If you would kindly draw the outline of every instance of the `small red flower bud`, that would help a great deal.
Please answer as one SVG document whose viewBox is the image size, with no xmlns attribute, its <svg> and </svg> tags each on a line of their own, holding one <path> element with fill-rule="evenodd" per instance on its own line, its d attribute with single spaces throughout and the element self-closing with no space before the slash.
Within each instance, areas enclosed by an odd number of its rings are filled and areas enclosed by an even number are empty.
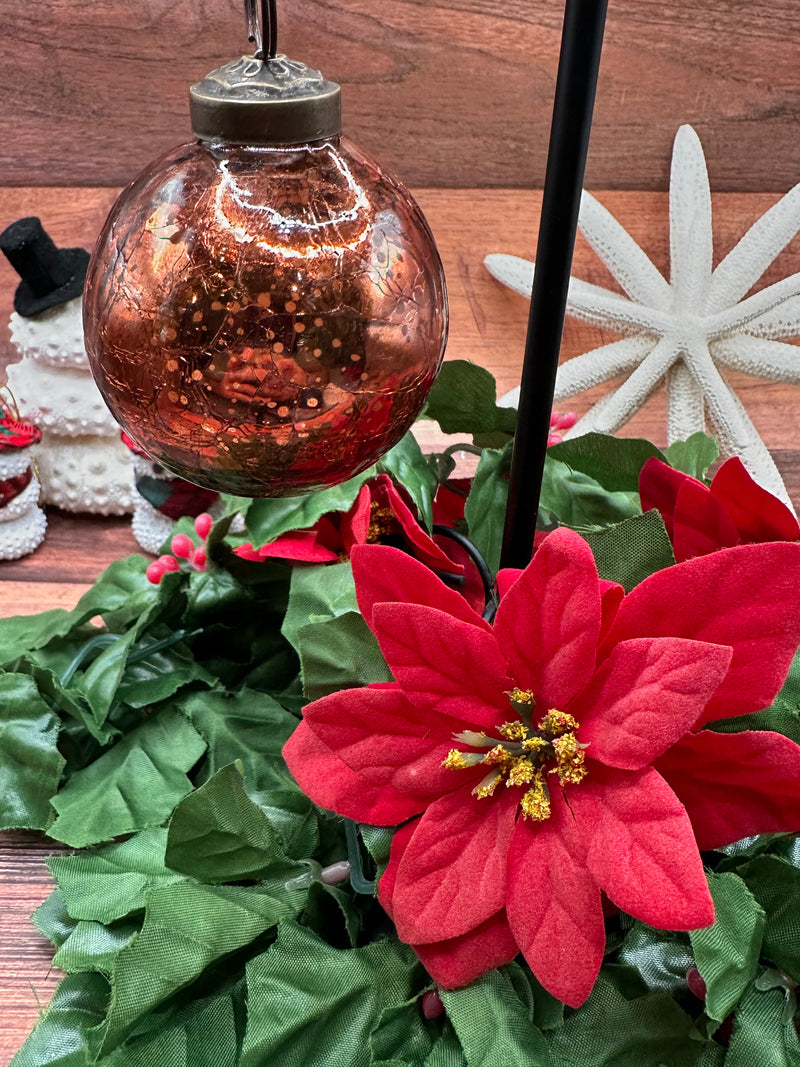
<svg viewBox="0 0 800 1067">
<path fill-rule="evenodd" d="M 190 561 L 195 568 L 200 571 L 206 569 L 207 559 L 207 553 L 201 549 L 196 549 L 192 555 Z"/>
<path fill-rule="evenodd" d="M 706 996 L 706 984 L 699 971 L 696 967 L 692 967 L 687 971 L 686 980 L 690 991 L 700 1000 L 704 1001 Z"/>
<path fill-rule="evenodd" d="M 202 540 L 206 540 L 213 524 L 213 519 L 211 515 L 207 513 L 202 513 L 196 517 L 194 524 L 196 533 Z"/>
<path fill-rule="evenodd" d="M 161 565 L 163 572 L 179 571 L 179 564 L 176 558 L 170 555 L 161 555 L 156 562 Z"/>
<path fill-rule="evenodd" d="M 160 582 L 165 572 L 160 563 L 160 561 L 154 561 L 147 566 L 145 574 L 148 581 L 156 585 L 160 584 Z"/>
<path fill-rule="evenodd" d="M 430 990 L 423 994 L 421 1005 L 423 1015 L 426 1019 L 431 1020 L 439 1017 L 446 1011 L 438 990 Z"/>
<path fill-rule="evenodd" d="M 175 556 L 188 560 L 194 551 L 194 545 L 191 539 L 186 534 L 178 534 L 172 540 L 171 545 L 171 549 Z"/>
</svg>

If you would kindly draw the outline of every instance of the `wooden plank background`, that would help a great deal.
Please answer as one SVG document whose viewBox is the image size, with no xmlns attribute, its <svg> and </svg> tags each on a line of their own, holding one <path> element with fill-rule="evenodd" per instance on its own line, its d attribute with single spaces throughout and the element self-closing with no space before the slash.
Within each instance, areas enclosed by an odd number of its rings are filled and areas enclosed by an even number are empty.
<svg viewBox="0 0 800 1067">
<path fill-rule="evenodd" d="M 317 67 L 343 86 L 347 133 L 415 186 L 458 187 L 540 187 L 542 180 L 564 0 L 279 0 L 282 50 Z M 187 86 L 246 49 L 241 0 L 0 0 L 0 185 L 125 185 L 148 160 L 189 136 Z M 796 136 L 800 94 L 800 3 L 790 0 L 611 0 L 587 179 L 592 188 L 665 189 L 671 140 L 680 123 L 694 123 L 705 143 L 716 190 L 784 190 L 800 179 L 800 137 Z"/>
</svg>

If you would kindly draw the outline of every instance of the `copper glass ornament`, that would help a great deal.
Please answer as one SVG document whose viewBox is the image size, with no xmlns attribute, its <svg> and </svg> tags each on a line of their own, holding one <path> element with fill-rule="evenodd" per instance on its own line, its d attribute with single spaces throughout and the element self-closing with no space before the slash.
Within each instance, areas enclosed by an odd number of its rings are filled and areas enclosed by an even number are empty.
<svg viewBox="0 0 800 1067">
<path fill-rule="evenodd" d="M 365 469 L 400 439 L 418 413 L 441 363 L 447 330 L 445 284 L 439 256 L 422 213 L 407 190 L 364 153 L 339 136 L 339 88 L 299 63 L 256 56 L 233 62 L 192 89 L 192 118 L 198 140 L 169 153 L 145 171 L 119 198 L 100 237 L 89 268 L 84 301 L 86 345 L 95 378 L 108 405 L 127 433 L 167 470 L 208 488 L 248 496 L 280 496 L 335 484 Z M 300 130 L 304 143 L 287 143 Z"/>
</svg>

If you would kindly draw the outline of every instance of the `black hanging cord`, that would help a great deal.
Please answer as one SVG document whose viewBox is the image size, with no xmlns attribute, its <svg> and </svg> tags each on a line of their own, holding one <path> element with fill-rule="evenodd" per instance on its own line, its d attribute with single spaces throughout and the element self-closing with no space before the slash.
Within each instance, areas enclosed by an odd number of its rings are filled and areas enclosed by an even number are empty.
<svg viewBox="0 0 800 1067">
<path fill-rule="evenodd" d="M 467 552 L 477 569 L 484 588 L 485 602 L 483 617 L 487 622 L 492 622 L 497 609 L 497 605 L 494 595 L 494 582 L 492 574 L 482 555 L 474 544 L 469 539 L 454 528 L 442 525 L 434 525 L 433 534 L 446 537 L 457 543 Z"/>
</svg>

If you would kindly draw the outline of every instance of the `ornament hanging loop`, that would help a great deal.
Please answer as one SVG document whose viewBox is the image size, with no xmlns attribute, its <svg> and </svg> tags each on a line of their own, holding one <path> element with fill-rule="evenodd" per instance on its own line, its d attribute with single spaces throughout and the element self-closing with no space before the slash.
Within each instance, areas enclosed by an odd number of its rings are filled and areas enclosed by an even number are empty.
<svg viewBox="0 0 800 1067">
<path fill-rule="evenodd" d="M 256 55 L 263 59 L 265 64 L 276 57 L 277 51 L 277 9 L 276 0 L 244 0 L 247 33 L 249 41 L 256 44 Z"/>
</svg>

